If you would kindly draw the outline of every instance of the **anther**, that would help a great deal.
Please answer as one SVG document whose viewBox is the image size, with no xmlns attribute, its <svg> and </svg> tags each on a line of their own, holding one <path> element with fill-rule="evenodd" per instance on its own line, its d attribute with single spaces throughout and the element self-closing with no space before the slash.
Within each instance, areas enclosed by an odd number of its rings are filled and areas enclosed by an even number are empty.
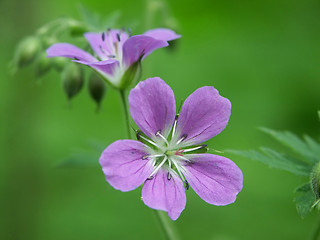
<svg viewBox="0 0 320 240">
<path fill-rule="evenodd" d="M 104 40 L 105 42 L 105 32 L 103 32 L 101 36 L 103 42 Z"/>
<path fill-rule="evenodd" d="M 111 58 L 116 58 L 116 56 L 114 55 L 109 55 L 106 57 Z"/>
<path fill-rule="evenodd" d="M 176 114 L 175 117 L 175 121 L 177 121 L 179 117 L 179 114 Z"/>
<path fill-rule="evenodd" d="M 179 139 L 176 144 L 177 145 L 181 143 L 181 142 L 187 138 L 187 134 L 183 134 L 185 135 L 182 135 L 181 139 Z"/>
<path fill-rule="evenodd" d="M 187 180 L 185 180 L 185 185 L 187 191 L 189 188 L 189 184 Z"/>
<path fill-rule="evenodd" d="M 172 177 L 170 173 L 168 171 L 167 178 L 169 181 L 170 181 Z"/>
<path fill-rule="evenodd" d="M 121 41 L 120 36 L 120 34 L 118 33 L 116 34 L 118 42 L 120 42 Z"/>
<path fill-rule="evenodd" d="M 142 155 L 142 160 L 146 160 L 149 156 L 150 155 L 144 155 L 143 157 Z"/>
<path fill-rule="evenodd" d="M 105 54 L 105 52 L 101 45 L 99 45 L 99 48 L 101 52 Z"/>
<path fill-rule="evenodd" d="M 150 176 L 146 179 L 148 180 L 152 180 L 154 177 L 155 176 Z"/>
<path fill-rule="evenodd" d="M 137 140 L 140 140 L 142 132 L 140 131 L 136 131 L 136 136 Z"/>
<path fill-rule="evenodd" d="M 160 130 L 156 132 L 155 135 L 160 137 L 164 140 L 167 145 L 169 145 L 169 144 L 166 138 L 162 135 Z"/>
<path fill-rule="evenodd" d="M 132 32 L 130 28 L 128 28 L 129 37 L 133 36 L 132 35 Z"/>
</svg>

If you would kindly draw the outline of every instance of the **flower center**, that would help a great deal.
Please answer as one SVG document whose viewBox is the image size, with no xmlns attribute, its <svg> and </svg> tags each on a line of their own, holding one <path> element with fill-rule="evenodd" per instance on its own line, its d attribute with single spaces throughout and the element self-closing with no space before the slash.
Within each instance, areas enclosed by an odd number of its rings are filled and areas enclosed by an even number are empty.
<svg viewBox="0 0 320 240">
<path fill-rule="evenodd" d="M 167 177 L 169 181 L 172 176 L 173 172 L 177 173 L 184 182 L 187 190 L 190 187 L 184 176 L 186 171 L 185 169 L 185 165 L 192 164 L 192 161 L 186 153 L 195 151 L 201 149 L 206 148 L 207 145 L 203 145 L 197 146 L 190 148 L 186 148 L 182 149 L 179 145 L 186 137 L 186 135 L 184 135 L 179 139 L 174 138 L 175 132 L 175 125 L 174 125 L 171 138 L 163 136 L 159 130 L 155 134 L 155 142 L 143 136 L 139 132 L 137 135 L 138 140 L 144 140 L 145 143 L 150 144 L 150 146 L 148 149 L 148 154 L 142 157 L 143 160 L 148 160 L 153 162 L 154 169 L 148 178 L 148 180 L 153 179 L 154 177 L 161 168 L 167 170 L 169 175 Z"/>
</svg>

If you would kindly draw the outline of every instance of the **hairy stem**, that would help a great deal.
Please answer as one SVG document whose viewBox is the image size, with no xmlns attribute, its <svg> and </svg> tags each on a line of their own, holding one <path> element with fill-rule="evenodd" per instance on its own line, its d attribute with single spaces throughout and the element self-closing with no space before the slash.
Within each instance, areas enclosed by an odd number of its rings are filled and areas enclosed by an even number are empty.
<svg viewBox="0 0 320 240">
<path fill-rule="evenodd" d="M 318 240 L 320 236 L 320 218 L 317 222 L 314 230 L 311 237 L 311 240 Z"/>
<path fill-rule="evenodd" d="M 125 118 L 125 122 L 127 131 L 127 136 L 130 140 L 131 138 L 130 123 L 128 110 L 127 103 L 125 95 L 125 91 L 123 90 L 119 90 L 122 104 L 123 106 Z"/>
<path fill-rule="evenodd" d="M 162 211 L 154 210 L 154 212 L 159 223 L 166 240 L 180 240 L 180 238 L 176 230 L 173 226 L 172 222 L 169 218 L 166 213 Z"/>
</svg>

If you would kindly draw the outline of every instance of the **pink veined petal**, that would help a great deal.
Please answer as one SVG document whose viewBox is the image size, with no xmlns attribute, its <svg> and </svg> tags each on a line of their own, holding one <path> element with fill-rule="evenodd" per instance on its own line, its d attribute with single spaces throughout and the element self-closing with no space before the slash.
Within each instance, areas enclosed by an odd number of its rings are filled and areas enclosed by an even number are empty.
<svg viewBox="0 0 320 240">
<path fill-rule="evenodd" d="M 96 62 L 89 63 L 81 61 L 74 61 L 85 65 L 87 65 L 95 69 L 103 74 L 105 73 L 106 74 L 110 76 L 112 76 L 116 70 L 119 66 L 119 62 L 116 60 L 111 59 L 111 60 L 100 61 Z"/>
<path fill-rule="evenodd" d="M 206 86 L 196 90 L 186 99 L 182 107 L 177 124 L 177 128 L 176 141 L 183 137 L 185 138 L 179 146 L 187 146 L 201 143 L 208 140 L 217 135 L 225 128 L 229 120 L 231 113 L 231 104 L 229 100 L 219 95 L 219 92 L 213 87 Z"/>
<path fill-rule="evenodd" d="M 149 176 L 152 172 L 153 166 L 148 159 L 143 159 L 141 158 L 147 154 L 147 147 L 142 143 L 138 141 L 132 140 L 118 140 L 107 147 L 102 154 L 99 161 L 104 173 L 106 177 L 107 182 L 116 189 L 123 191 L 130 191 L 140 186 Z"/>
<path fill-rule="evenodd" d="M 158 29 L 153 29 L 146 31 L 143 35 L 149 36 L 159 40 L 167 41 L 171 41 L 181 37 L 181 35 L 175 33 L 173 30 L 164 28 L 156 28 Z"/>
<path fill-rule="evenodd" d="M 118 47 L 122 47 L 122 45 L 128 38 L 128 34 L 120 30 L 114 29 L 112 30 L 108 30 L 110 31 L 104 33 L 104 39 L 103 41 L 102 34 L 103 33 L 85 33 L 84 35 L 93 50 L 98 56 L 101 60 L 105 60 L 110 58 L 111 55 L 116 55 L 115 50 L 114 43 L 118 44 Z M 117 34 L 118 34 L 120 38 L 120 43 L 118 40 Z"/>
<path fill-rule="evenodd" d="M 163 136 L 167 137 L 173 125 L 176 111 L 176 106 L 174 94 L 172 90 L 163 80 L 158 77 L 154 78 L 150 78 L 146 80 L 139 83 L 135 88 L 130 91 L 129 98 L 129 103 L 131 115 L 134 121 L 140 129 L 145 134 L 152 139 L 161 138 L 155 135 L 159 130 Z"/>
<path fill-rule="evenodd" d="M 142 199 L 145 204 L 149 207 L 154 209 L 166 211 L 172 220 L 176 220 L 184 209 L 186 204 L 186 196 L 184 186 L 181 180 L 177 174 L 173 171 L 170 172 L 172 179 L 168 178 L 168 170 L 160 169 L 154 178 L 146 181 L 143 187 L 142 192 Z"/>
<path fill-rule="evenodd" d="M 210 154 L 194 154 L 187 157 L 194 163 L 187 164 L 185 167 L 186 171 L 185 176 L 190 185 L 199 196 L 205 201 L 211 204 L 218 205 L 225 205 L 233 203 L 236 199 L 237 194 L 242 190 L 243 184 L 243 176 L 242 172 L 238 166 L 233 162 L 227 158 L 221 156 Z"/>
<path fill-rule="evenodd" d="M 158 40 L 152 37 L 141 35 L 135 35 L 126 40 L 123 45 L 123 64 L 127 66 L 127 67 L 132 65 L 134 63 L 141 59 L 143 60 L 144 58 L 156 49 L 168 46 L 167 42 L 162 40 Z"/>
<path fill-rule="evenodd" d="M 46 51 L 48 55 L 48 57 L 64 57 L 68 58 L 75 59 L 85 62 L 94 62 L 98 60 L 92 56 L 92 55 L 73 45 L 68 43 L 56 43 L 49 47 Z"/>
</svg>

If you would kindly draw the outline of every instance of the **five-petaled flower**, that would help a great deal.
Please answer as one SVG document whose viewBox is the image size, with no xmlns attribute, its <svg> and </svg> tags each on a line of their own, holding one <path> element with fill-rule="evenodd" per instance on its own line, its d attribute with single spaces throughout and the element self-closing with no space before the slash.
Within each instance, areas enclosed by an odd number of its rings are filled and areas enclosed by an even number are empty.
<svg viewBox="0 0 320 240">
<path fill-rule="evenodd" d="M 73 59 L 76 62 L 89 66 L 96 71 L 107 81 L 113 86 L 120 89 L 125 89 L 136 79 L 140 71 L 140 61 L 156 49 L 168 46 L 168 41 L 170 41 L 181 37 L 173 31 L 168 29 L 162 29 L 160 28 L 147 31 L 142 35 L 129 36 L 132 34 L 126 32 L 123 30 L 112 30 L 110 29 L 102 33 L 88 33 L 84 34 L 94 52 L 97 57 L 95 57 L 89 53 L 71 44 L 65 43 L 57 43 L 48 48 L 47 51 L 48 57 L 65 57 Z"/>
<path fill-rule="evenodd" d="M 164 81 L 156 77 L 141 82 L 129 93 L 129 105 L 132 118 L 144 134 L 138 134 L 138 140 L 119 140 L 106 147 L 100 158 L 100 162 L 107 181 L 116 189 L 123 191 L 130 191 L 144 183 L 142 190 L 142 200 L 148 206 L 155 209 L 166 211 L 172 220 L 176 220 L 184 209 L 186 204 L 185 188 L 187 191 L 190 185 L 199 196 L 208 203 L 216 205 L 226 205 L 234 202 L 237 194 L 242 190 L 243 176 L 241 170 L 230 160 L 221 156 L 205 153 L 197 153 L 207 145 L 199 145 L 220 133 L 227 125 L 231 112 L 231 104 L 229 100 L 221 96 L 215 88 L 207 86 L 198 89 L 187 98 L 182 107 L 180 114 L 176 116 L 176 105 L 173 91 Z"/>
</svg>

